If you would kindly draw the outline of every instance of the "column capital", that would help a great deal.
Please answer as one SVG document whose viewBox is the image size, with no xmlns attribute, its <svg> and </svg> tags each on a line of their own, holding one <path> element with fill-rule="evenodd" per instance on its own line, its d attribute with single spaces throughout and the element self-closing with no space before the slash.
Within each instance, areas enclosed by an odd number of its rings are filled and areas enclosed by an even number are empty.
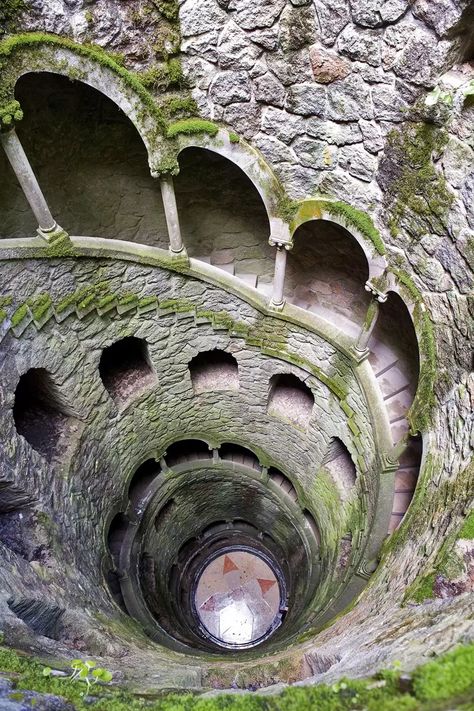
<svg viewBox="0 0 474 711">
<path fill-rule="evenodd" d="M 380 303 L 386 302 L 388 295 L 387 293 L 379 289 L 374 283 L 369 280 L 365 284 L 365 290 L 371 293 L 374 298 Z"/>
<path fill-rule="evenodd" d="M 280 250 L 284 248 L 286 251 L 290 251 L 293 247 L 293 243 L 280 240 L 271 236 L 270 236 L 268 241 L 270 245 L 275 247 Z"/>
</svg>

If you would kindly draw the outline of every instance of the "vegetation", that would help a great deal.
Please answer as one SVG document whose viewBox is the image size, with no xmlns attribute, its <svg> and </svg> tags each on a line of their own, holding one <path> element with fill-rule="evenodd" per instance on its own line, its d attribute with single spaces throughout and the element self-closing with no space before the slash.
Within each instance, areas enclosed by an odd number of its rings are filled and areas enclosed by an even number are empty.
<svg viewBox="0 0 474 711">
<path fill-rule="evenodd" d="M 170 124 L 167 130 L 167 137 L 172 138 L 180 135 L 207 134 L 212 137 L 216 136 L 219 130 L 218 125 L 210 121 L 196 118 L 189 119 L 186 119 Z"/>
<path fill-rule="evenodd" d="M 391 131 L 388 137 L 389 151 L 385 160 L 390 166 L 390 183 L 388 187 L 389 203 L 389 226 L 392 236 L 397 236 L 401 222 L 412 237 L 418 239 L 430 232 L 445 234 L 447 216 L 453 200 L 453 195 L 447 188 L 444 177 L 433 164 L 433 156 L 440 154 L 447 142 L 447 132 L 431 124 L 425 123 L 405 124 L 404 129 Z"/>
<path fill-rule="evenodd" d="M 400 684 L 400 671 L 392 669 L 377 675 L 375 679 L 351 681 L 343 680 L 335 684 L 288 688 L 280 694 L 271 696 L 261 696 L 253 694 L 237 695 L 223 694 L 213 698 L 203 698 L 190 694 L 165 694 L 160 698 L 147 701 L 145 696 L 139 698 L 107 685 L 113 675 L 108 670 L 96 668 L 93 662 L 73 660 L 74 672 L 72 676 L 61 677 L 51 676 L 51 669 L 0 646 L 0 669 L 3 674 L 12 678 L 15 685 L 15 698 L 24 689 L 62 696 L 71 702 L 78 711 L 90 708 L 90 701 L 84 699 L 84 686 L 85 676 L 94 685 L 89 691 L 96 698 L 93 706 L 96 711 L 136 711 L 146 709 L 150 711 L 358 711 L 437 711 L 470 702 L 474 699 L 474 645 L 459 648 L 419 668 L 414 672 L 410 691 Z M 446 705 L 439 702 L 450 701 Z"/>
<path fill-rule="evenodd" d="M 474 509 L 467 517 L 459 533 L 459 538 L 462 539 L 474 540 Z"/>
</svg>

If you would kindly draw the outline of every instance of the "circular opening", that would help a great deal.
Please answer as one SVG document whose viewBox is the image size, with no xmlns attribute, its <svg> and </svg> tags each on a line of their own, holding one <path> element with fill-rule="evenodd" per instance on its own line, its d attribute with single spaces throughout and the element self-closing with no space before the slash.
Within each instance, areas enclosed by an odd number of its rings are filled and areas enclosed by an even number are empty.
<svg viewBox="0 0 474 711">
<path fill-rule="evenodd" d="M 207 559 L 199 572 L 193 594 L 193 606 L 202 634 L 219 645 L 228 648 L 246 648 L 255 646 L 267 639 L 280 625 L 285 607 L 285 588 L 282 574 L 273 562 L 259 551 L 241 547 L 230 547 L 219 551 L 212 557 Z"/>
</svg>

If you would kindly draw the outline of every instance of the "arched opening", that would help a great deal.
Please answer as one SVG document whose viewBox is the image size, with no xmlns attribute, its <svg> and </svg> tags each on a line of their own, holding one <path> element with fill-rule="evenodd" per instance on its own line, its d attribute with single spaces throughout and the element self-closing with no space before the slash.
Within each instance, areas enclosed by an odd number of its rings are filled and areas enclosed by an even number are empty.
<svg viewBox="0 0 474 711">
<path fill-rule="evenodd" d="M 47 72 L 24 74 L 17 82 L 15 94 L 24 111 L 24 118 L 18 125 L 17 132 L 54 217 L 70 234 L 127 240 L 168 248 L 168 240 L 159 182 L 150 176 L 146 148 L 135 127 L 116 104 L 100 92 L 79 81 L 72 82 L 66 77 Z M 36 222 L 3 152 L 0 150 L 0 174 L 5 177 L 0 183 L 0 235 L 4 237 L 30 237 L 36 234 Z"/>
<path fill-rule="evenodd" d="M 297 492 L 295 488 L 291 482 L 282 472 L 275 468 L 271 467 L 268 472 L 270 480 L 282 490 L 292 501 L 297 502 L 298 500 Z"/>
<path fill-rule="evenodd" d="M 370 354 L 369 360 L 374 370 L 388 412 L 394 443 L 398 442 L 408 431 L 407 413 L 413 401 L 418 383 L 419 369 L 419 352 L 417 338 L 411 316 L 402 298 L 396 292 L 389 292 L 387 301 L 381 304 L 377 323 L 369 343 Z"/>
<path fill-rule="evenodd" d="M 129 485 L 128 496 L 131 502 L 134 506 L 138 504 L 140 500 L 145 493 L 148 487 L 159 474 L 161 470 L 160 465 L 153 459 L 148 459 L 136 470 Z"/>
<path fill-rule="evenodd" d="M 355 465 L 349 452 L 346 446 L 340 439 L 335 437 L 331 439 L 326 453 L 322 462 L 323 467 L 327 470 L 334 481 L 339 491 L 342 501 L 348 500 L 356 481 L 357 473 Z"/>
<path fill-rule="evenodd" d="M 353 336 L 357 334 L 359 328 L 358 324 L 363 322 L 370 297 L 364 287 L 369 275 L 369 269 L 366 256 L 360 246 L 347 230 L 327 220 L 313 220 L 301 225 L 294 234 L 294 248 L 289 252 L 285 284 L 285 296 L 290 303 L 313 312 L 333 323 L 337 322 L 337 326 Z"/>
<path fill-rule="evenodd" d="M 195 439 L 191 440 L 182 440 L 175 442 L 168 447 L 164 456 L 168 467 L 171 468 L 188 461 L 194 461 L 202 459 L 209 459 L 213 456 L 206 442 L 200 440 Z"/>
<path fill-rule="evenodd" d="M 74 420 L 72 411 L 61 394 L 48 371 L 43 368 L 32 368 L 20 377 L 15 393 L 13 412 L 14 421 L 18 433 L 24 437 L 31 447 L 49 461 L 64 452 L 69 444 L 69 437 Z"/>
<path fill-rule="evenodd" d="M 110 524 L 107 541 L 108 548 L 114 562 L 117 565 L 123 541 L 127 532 L 130 523 L 129 519 L 124 512 L 120 512 L 115 515 Z"/>
<path fill-rule="evenodd" d="M 114 401 L 118 403 L 124 403 L 134 394 L 151 385 L 157 380 L 150 362 L 147 343 L 142 339 L 134 337 L 126 337 L 104 349 L 100 358 L 99 371 L 104 386 Z"/>
<path fill-rule="evenodd" d="M 179 155 L 180 173 L 174 180 L 183 239 L 189 255 L 211 264 L 240 278 L 253 287 L 266 283 L 270 284 L 273 278 L 274 262 L 274 249 L 267 243 L 270 231 L 267 213 L 258 191 L 243 171 L 226 158 L 207 150 L 198 148 L 186 148 Z"/>
<path fill-rule="evenodd" d="M 188 366 L 194 391 L 197 394 L 207 391 L 238 390 L 239 386 L 238 364 L 236 360 L 231 354 L 219 349 L 212 350 L 200 353 L 191 360 Z"/>
<path fill-rule="evenodd" d="M 231 443 L 223 443 L 219 449 L 219 456 L 221 460 L 225 460 L 253 468 L 257 471 L 261 469 L 257 456 L 250 450 L 237 444 Z"/>
<path fill-rule="evenodd" d="M 305 429 L 311 417 L 314 404 L 314 397 L 310 388 L 297 377 L 291 374 L 278 374 L 273 376 L 270 381 L 270 389 L 267 410 L 269 414 L 289 422 Z"/>
</svg>

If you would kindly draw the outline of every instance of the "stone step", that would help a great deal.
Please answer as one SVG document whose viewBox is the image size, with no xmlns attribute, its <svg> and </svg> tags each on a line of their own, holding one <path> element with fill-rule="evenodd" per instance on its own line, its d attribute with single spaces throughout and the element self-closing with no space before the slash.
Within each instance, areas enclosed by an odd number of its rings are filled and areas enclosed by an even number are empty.
<svg viewBox="0 0 474 711">
<path fill-rule="evenodd" d="M 235 268 L 235 263 L 231 263 L 227 264 L 213 265 L 217 268 L 226 272 L 233 276 L 234 276 Z"/>
<path fill-rule="evenodd" d="M 208 264 L 211 264 L 211 260 L 210 256 L 197 256 L 193 258 L 195 259 Z"/>
</svg>

